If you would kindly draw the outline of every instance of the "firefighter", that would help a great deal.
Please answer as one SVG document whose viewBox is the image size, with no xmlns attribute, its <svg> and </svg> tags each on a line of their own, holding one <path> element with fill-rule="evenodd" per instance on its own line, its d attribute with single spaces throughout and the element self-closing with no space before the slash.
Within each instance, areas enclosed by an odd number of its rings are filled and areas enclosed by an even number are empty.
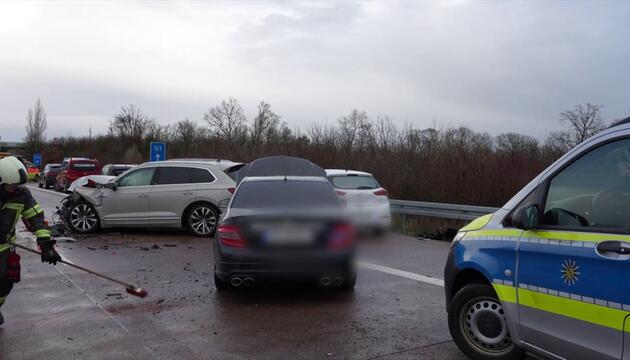
<svg viewBox="0 0 630 360">
<path fill-rule="evenodd" d="M 41 250 L 41 261 L 54 265 L 62 259 L 54 248 L 55 240 L 51 239 L 51 233 L 44 219 L 44 212 L 36 202 L 27 188 L 23 186 L 27 181 L 27 172 L 25 167 L 17 158 L 10 156 L 0 159 L 0 309 L 4 303 L 14 284 L 20 281 L 20 273 L 19 257 L 12 246 L 15 241 L 16 235 L 15 227 L 20 217 L 26 223 L 28 228 L 36 235 L 37 243 Z M 2 314 L 0 312 L 0 326 L 4 321 Z"/>
</svg>

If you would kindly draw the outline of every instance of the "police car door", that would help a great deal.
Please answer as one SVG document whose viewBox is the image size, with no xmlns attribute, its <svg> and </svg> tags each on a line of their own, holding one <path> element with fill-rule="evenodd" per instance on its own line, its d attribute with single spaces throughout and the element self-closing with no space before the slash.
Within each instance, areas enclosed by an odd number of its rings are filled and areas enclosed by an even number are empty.
<svg viewBox="0 0 630 360">
<path fill-rule="evenodd" d="M 518 259 L 518 300 L 522 339 L 528 344 L 569 359 L 620 359 L 623 351 L 624 321 L 630 310 L 630 230 L 630 139 L 626 138 L 606 142 L 590 148 L 542 181 L 538 190 L 541 195 L 537 205 L 538 227 L 523 232 L 519 242 Z"/>
</svg>

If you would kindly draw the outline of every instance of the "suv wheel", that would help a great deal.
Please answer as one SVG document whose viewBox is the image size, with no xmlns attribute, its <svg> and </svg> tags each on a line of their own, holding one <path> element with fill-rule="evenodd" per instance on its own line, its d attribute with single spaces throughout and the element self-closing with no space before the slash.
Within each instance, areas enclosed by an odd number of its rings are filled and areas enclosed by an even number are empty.
<svg viewBox="0 0 630 360">
<path fill-rule="evenodd" d="M 520 359 L 524 358 L 524 351 L 513 344 L 511 338 L 502 306 L 496 295 L 492 286 L 485 284 L 470 284 L 458 291 L 448 308 L 448 323 L 450 332 L 456 344 L 467 356 L 474 360 L 495 359 L 499 360 Z"/>
<path fill-rule="evenodd" d="M 212 236 L 214 233 L 219 219 L 218 213 L 211 204 L 199 204 L 192 207 L 187 214 L 186 223 L 189 230 L 193 235 L 200 236 Z"/>
<path fill-rule="evenodd" d="M 76 204 L 71 207 L 68 216 L 69 224 L 73 231 L 79 233 L 92 233 L 98 230 L 99 226 L 99 222 L 98 215 L 92 205 L 84 201 L 83 201 Z"/>
</svg>

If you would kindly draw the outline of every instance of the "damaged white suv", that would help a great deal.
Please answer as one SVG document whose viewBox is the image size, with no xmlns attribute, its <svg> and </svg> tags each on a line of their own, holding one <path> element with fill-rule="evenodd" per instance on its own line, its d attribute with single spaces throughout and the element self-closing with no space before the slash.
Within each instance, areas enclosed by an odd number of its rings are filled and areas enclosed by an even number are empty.
<svg viewBox="0 0 630 360">
<path fill-rule="evenodd" d="M 101 228 L 124 227 L 163 227 L 188 229 L 194 236 L 213 236 L 220 213 L 219 204 L 229 201 L 235 189 L 235 181 L 227 175 L 244 164 L 223 160 L 204 161 L 200 160 L 146 162 L 104 184 L 90 184 L 76 189 L 64 202 L 64 221 L 76 233 L 92 233 Z"/>
</svg>

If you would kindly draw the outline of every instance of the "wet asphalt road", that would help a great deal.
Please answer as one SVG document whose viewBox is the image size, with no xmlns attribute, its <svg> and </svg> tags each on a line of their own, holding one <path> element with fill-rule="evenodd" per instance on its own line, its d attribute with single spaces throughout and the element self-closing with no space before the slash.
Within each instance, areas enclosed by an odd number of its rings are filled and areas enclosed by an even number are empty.
<svg viewBox="0 0 630 360">
<path fill-rule="evenodd" d="M 60 241 L 58 245 L 63 257 L 114 277 L 140 284 L 150 292 L 144 300 L 128 296 L 122 288 L 62 265 L 55 268 L 41 263 L 37 256 L 22 252 L 22 282 L 15 287 L 3 309 L 7 323 L 0 329 L 0 359 L 377 359 L 464 359 L 448 334 L 442 288 L 439 283 L 449 244 L 395 235 L 364 242 L 360 259 L 373 267 L 359 269 L 359 280 L 354 293 L 344 293 L 294 285 L 252 288 L 220 293 L 215 290 L 212 279 L 212 244 L 210 239 L 193 237 L 178 231 L 150 231 L 126 230 L 86 237 L 75 241 Z M 34 189 L 33 193 L 49 217 L 63 196 Z M 438 281 L 422 281 L 390 273 L 389 268 L 426 276 Z M 34 247 L 32 235 L 21 232 L 19 242 Z M 385 270 L 374 270 L 374 265 L 383 265 Z"/>
</svg>

